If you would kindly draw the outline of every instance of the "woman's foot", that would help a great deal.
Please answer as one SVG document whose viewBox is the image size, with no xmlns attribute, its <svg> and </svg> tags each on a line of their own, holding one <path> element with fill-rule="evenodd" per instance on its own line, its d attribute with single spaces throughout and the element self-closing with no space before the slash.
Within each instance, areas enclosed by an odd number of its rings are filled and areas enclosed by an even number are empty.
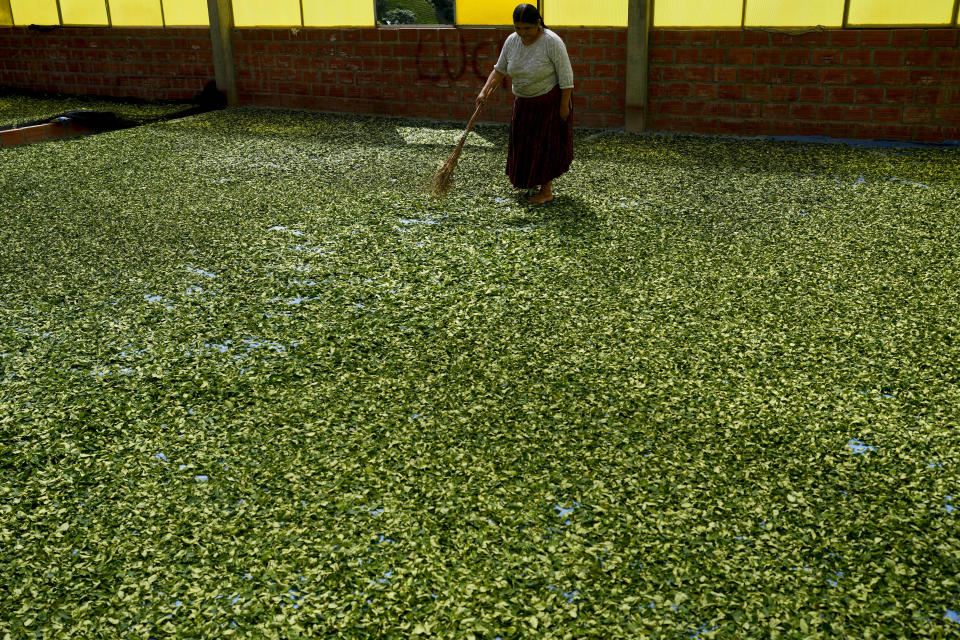
<svg viewBox="0 0 960 640">
<path fill-rule="evenodd" d="M 553 200 L 553 194 L 550 184 L 543 186 L 537 194 L 528 199 L 528 203 L 532 205 L 540 205 Z"/>
</svg>

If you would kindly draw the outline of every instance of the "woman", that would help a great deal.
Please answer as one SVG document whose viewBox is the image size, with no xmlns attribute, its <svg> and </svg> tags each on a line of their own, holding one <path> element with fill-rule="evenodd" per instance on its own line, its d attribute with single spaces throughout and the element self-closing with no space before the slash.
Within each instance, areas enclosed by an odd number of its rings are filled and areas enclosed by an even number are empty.
<svg viewBox="0 0 960 640">
<path fill-rule="evenodd" d="M 542 204 L 553 200 L 552 181 L 568 171 L 573 158 L 573 138 L 571 108 L 571 96 L 574 84 L 572 69 L 564 43 L 553 31 L 546 29 L 536 7 L 528 3 L 516 6 L 513 16 L 515 32 L 509 36 L 503 46 L 499 59 L 476 100 L 478 107 L 482 106 L 506 75 L 512 78 L 512 90 L 515 96 L 510 131 L 506 172 L 516 189 L 530 189 L 540 186 L 539 192 L 527 200 L 531 204 Z"/>
</svg>

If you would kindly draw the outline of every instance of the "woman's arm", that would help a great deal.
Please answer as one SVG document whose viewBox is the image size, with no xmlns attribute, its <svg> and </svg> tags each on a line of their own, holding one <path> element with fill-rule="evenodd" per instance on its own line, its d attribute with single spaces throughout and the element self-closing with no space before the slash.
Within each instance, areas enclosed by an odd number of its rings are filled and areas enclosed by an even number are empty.
<svg viewBox="0 0 960 640">
<path fill-rule="evenodd" d="M 496 88 L 502 81 L 505 75 L 494 69 L 489 76 L 484 86 L 476 100 L 477 108 L 480 108 L 485 103 Z"/>
<path fill-rule="evenodd" d="M 573 88 L 568 88 L 561 91 L 560 114 L 562 120 L 566 120 L 570 113 L 570 107 Z"/>
</svg>

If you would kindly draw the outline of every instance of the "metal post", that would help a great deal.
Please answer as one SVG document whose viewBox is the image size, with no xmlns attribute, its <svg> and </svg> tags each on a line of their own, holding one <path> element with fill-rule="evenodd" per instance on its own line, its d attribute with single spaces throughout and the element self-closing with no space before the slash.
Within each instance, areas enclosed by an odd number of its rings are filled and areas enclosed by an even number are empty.
<svg viewBox="0 0 960 640">
<path fill-rule="evenodd" d="M 844 5 L 842 24 L 842 28 L 847 28 L 848 26 L 849 15 L 850 7 L 850 0 L 845 0 Z"/>
<path fill-rule="evenodd" d="M 232 8 L 232 0 L 207 0 L 215 71 L 215 77 L 217 89 L 226 92 L 228 106 L 236 106 L 238 102 L 232 39 L 232 33 L 234 24 Z"/>
<path fill-rule="evenodd" d="M 10 0 L 0 0 L 0 16 L 9 16 L 10 22 L 10 26 L 13 26 L 13 17 L 11 4 Z M 0 22 L 1 25 L 5 23 Z"/>
<path fill-rule="evenodd" d="M 649 41 L 653 15 L 653 0 L 629 0 L 628 17 L 627 44 L 626 109 L 625 117 L 626 132 L 643 132 L 647 125 L 647 111 L 649 60 Z"/>
<path fill-rule="evenodd" d="M 958 26 L 958 12 L 960 12 L 960 0 L 956 0 L 952 15 L 952 19 L 951 24 L 954 28 Z"/>
</svg>

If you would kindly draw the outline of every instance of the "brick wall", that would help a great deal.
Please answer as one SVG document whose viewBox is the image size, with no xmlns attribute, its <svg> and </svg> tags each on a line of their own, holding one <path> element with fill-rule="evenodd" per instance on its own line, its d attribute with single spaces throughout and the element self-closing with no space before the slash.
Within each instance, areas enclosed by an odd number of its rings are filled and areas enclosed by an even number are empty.
<svg viewBox="0 0 960 640">
<path fill-rule="evenodd" d="M 867 30 L 832 30 L 796 35 L 749 30 L 655 30 L 651 37 L 650 120 L 651 129 L 681 132 L 828 136 L 848 138 L 889 138 L 929 141 L 960 140 L 960 29 L 871 29 Z M 446 119 L 466 120 L 509 28 L 396 28 L 358 29 L 239 29 L 233 32 L 239 96 L 242 104 Z M 214 76 L 209 31 L 205 28 L 136 29 L 62 28 L 43 33 L 20 28 L 0 28 L 0 86 L 80 94 L 190 100 Z M 576 75 L 575 122 L 582 127 L 620 127 L 625 123 L 626 29 L 557 29 L 567 45 Z M 512 98 L 506 85 L 498 91 L 484 115 L 485 120 L 507 122 Z"/>
<path fill-rule="evenodd" d="M 210 35 L 208 28 L 99 28 L 66 27 L 47 32 L 34 31 L 23 28 L 0 28 L 0 86 L 69 94 L 183 100 L 192 99 L 214 75 Z"/>
<path fill-rule="evenodd" d="M 873 29 L 869 30 L 834 30 L 795 35 L 757 31 L 721 31 L 657 30 L 652 34 L 649 112 L 653 129 L 707 133 L 758 135 L 813 135 L 846 138 L 934 141 L 960 140 L 960 58 L 957 29 Z"/>
<path fill-rule="evenodd" d="M 492 28 L 373 28 L 363 29 L 248 29 L 234 31 L 234 42 L 240 102 L 258 105 L 445 119 L 467 120 L 471 116 L 475 99 L 495 63 L 502 43 L 512 30 Z M 596 127 L 618 127 L 624 124 L 626 29 L 556 30 L 568 46 L 577 82 L 574 101 L 577 125 Z M 481 120 L 508 122 L 512 103 L 508 81 L 493 97 Z"/>
</svg>

